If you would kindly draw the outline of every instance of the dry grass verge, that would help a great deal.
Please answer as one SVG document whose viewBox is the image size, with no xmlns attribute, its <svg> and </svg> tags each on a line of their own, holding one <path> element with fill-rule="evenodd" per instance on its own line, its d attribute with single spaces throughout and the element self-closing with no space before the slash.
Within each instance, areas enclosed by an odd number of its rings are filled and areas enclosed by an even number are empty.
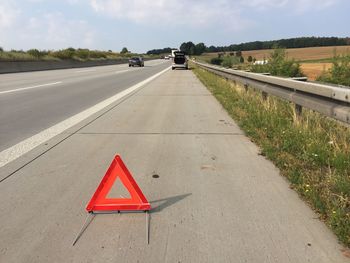
<svg viewBox="0 0 350 263">
<path fill-rule="evenodd" d="M 317 113 L 304 109 L 301 117 L 297 117 L 294 107 L 291 103 L 270 96 L 265 101 L 259 92 L 251 89 L 246 92 L 242 87 L 195 66 L 193 71 L 201 81 L 213 94 L 244 131 L 261 149 L 262 153 L 280 169 L 282 175 L 288 178 L 291 183 L 291 187 L 318 212 L 320 216 L 344 244 L 350 247 L 350 128 Z"/>
</svg>

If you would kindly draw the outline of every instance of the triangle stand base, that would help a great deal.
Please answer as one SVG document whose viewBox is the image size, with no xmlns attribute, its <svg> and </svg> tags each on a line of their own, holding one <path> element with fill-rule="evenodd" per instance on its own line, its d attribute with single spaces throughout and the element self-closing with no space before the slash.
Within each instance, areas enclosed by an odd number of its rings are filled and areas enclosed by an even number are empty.
<svg viewBox="0 0 350 263">
<path fill-rule="evenodd" d="M 147 244 L 149 244 L 149 222 L 150 218 L 148 213 L 151 209 L 151 206 L 144 195 L 124 163 L 119 155 L 116 155 L 107 171 L 86 207 L 86 210 L 89 214 L 85 221 L 85 222 L 75 239 L 72 245 L 74 246 L 89 225 L 96 214 L 101 214 L 130 213 L 135 213 L 146 212 L 146 234 Z M 111 189 L 117 178 L 119 178 L 122 183 L 128 191 L 130 195 L 130 198 L 111 198 L 107 197 Z"/>
<path fill-rule="evenodd" d="M 147 244 L 149 244 L 149 240 L 150 224 L 150 218 L 149 211 L 147 210 L 145 211 L 110 211 L 98 212 L 100 211 L 94 212 L 90 212 L 87 216 L 83 225 L 73 242 L 72 245 L 73 246 L 74 246 L 83 234 L 94 218 L 97 214 L 114 214 L 119 213 L 117 214 L 126 213 L 145 213 L 146 217 L 146 240 Z"/>
<path fill-rule="evenodd" d="M 91 213 L 89 213 L 86 218 L 85 221 L 84 225 L 82 227 L 76 237 L 73 243 L 72 244 L 73 247 L 79 239 L 92 221 L 95 216 L 95 214 Z"/>
</svg>

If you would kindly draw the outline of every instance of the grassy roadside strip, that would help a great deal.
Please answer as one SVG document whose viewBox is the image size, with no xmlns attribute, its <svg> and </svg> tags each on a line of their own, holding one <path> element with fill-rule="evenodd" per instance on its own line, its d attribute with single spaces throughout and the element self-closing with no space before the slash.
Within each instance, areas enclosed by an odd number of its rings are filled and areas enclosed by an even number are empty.
<svg viewBox="0 0 350 263">
<path fill-rule="evenodd" d="M 265 101 L 259 92 L 251 89 L 246 92 L 244 88 L 204 70 L 192 65 L 194 73 L 218 100 L 251 140 L 261 148 L 261 152 L 279 168 L 282 175 L 288 178 L 292 188 L 318 212 L 320 216 L 344 244 L 350 247 L 350 128 L 317 113 L 304 109 L 301 117 L 297 117 L 293 104 L 270 96 Z"/>
</svg>

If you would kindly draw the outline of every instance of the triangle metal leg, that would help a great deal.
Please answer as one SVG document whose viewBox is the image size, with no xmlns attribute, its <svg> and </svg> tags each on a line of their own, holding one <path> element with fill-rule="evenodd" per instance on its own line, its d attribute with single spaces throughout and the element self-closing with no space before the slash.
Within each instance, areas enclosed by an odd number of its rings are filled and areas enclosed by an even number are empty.
<svg viewBox="0 0 350 263">
<path fill-rule="evenodd" d="M 147 244 L 149 244 L 150 224 L 149 212 L 147 211 L 145 211 L 146 217 L 146 238 Z"/>
<path fill-rule="evenodd" d="M 95 214 L 93 213 L 89 213 L 85 220 L 85 222 L 75 239 L 72 245 L 73 247 L 82 235 L 83 233 L 91 222 L 95 216 Z"/>
</svg>

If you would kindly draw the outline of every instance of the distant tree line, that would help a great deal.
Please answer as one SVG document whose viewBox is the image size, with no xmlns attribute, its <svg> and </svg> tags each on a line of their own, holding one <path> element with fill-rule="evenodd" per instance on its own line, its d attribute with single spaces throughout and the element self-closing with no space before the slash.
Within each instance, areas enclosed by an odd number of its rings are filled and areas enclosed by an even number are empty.
<svg viewBox="0 0 350 263">
<path fill-rule="evenodd" d="M 200 55 L 205 52 L 224 52 L 245 51 L 254 50 L 271 49 L 277 46 L 285 48 L 299 48 L 312 47 L 333 46 L 350 45 L 350 38 L 326 37 L 302 37 L 298 38 L 283 39 L 268 41 L 257 41 L 238 44 L 234 44 L 227 46 L 214 46 L 212 45 L 208 47 L 203 43 L 195 44 L 191 41 L 182 43 L 180 47 L 180 50 L 185 52 L 189 55 Z M 171 52 L 171 48 L 166 48 L 162 49 L 156 49 L 148 51 L 147 54 L 155 54 L 157 55 Z"/>
<path fill-rule="evenodd" d="M 188 42 L 182 43 L 180 47 L 180 50 L 184 52 L 189 55 L 200 55 L 205 52 L 207 48 L 204 43 L 202 43 L 194 44 L 194 43 L 190 41 Z"/>
<path fill-rule="evenodd" d="M 172 49 L 173 48 L 168 47 L 167 48 L 159 49 L 154 49 L 147 52 L 147 55 L 154 55 L 167 54 L 171 53 Z"/>
<path fill-rule="evenodd" d="M 350 38 L 325 37 L 302 37 L 300 38 L 296 38 L 284 39 L 269 41 L 257 41 L 231 45 L 227 46 L 211 46 L 206 49 L 206 52 L 217 52 L 238 51 L 260 50 L 265 49 L 271 49 L 276 46 L 286 48 L 301 48 L 312 47 L 333 46 L 350 45 Z"/>
</svg>

